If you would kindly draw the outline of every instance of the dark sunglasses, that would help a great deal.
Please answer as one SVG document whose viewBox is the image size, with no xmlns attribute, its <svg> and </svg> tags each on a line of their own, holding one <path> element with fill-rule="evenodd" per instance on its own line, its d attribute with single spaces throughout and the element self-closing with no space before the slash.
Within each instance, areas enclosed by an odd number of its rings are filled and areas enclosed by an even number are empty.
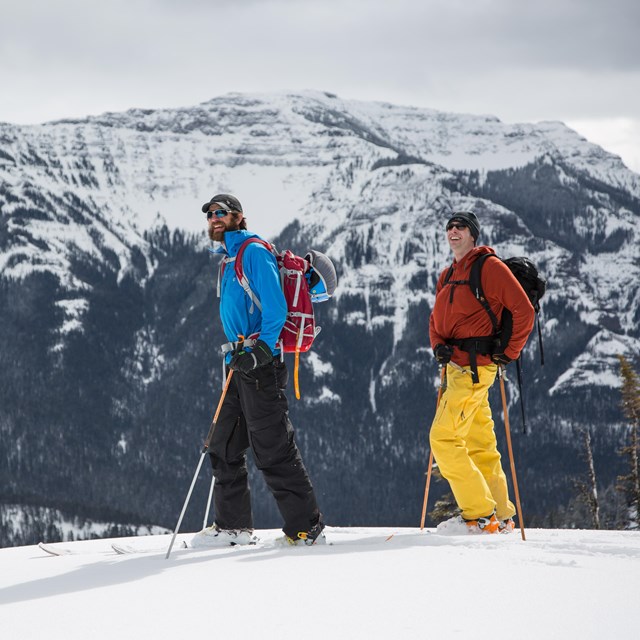
<svg viewBox="0 0 640 640">
<path fill-rule="evenodd" d="M 468 228 L 466 224 L 453 222 L 447 225 L 446 230 L 448 231 L 452 229 L 462 230 L 466 228 Z"/>
<path fill-rule="evenodd" d="M 218 218 L 222 218 L 226 216 L 229 212 L 223 209 L 219 209 L 212 211 L 208 211 L 206 215 L 208 221 L 209 220 L 215 215 Z"/>
</svg>

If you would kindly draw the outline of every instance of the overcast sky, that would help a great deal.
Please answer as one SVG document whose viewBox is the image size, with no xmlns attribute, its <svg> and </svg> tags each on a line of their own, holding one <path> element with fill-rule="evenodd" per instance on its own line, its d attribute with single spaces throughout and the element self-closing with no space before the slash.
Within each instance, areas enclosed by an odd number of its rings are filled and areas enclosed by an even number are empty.
<svg viewBox="0 0 640 640">
<path fill-rule="evenodd" d="M 148 108 L 190 106 L 232 91 L 249 92 L 313 89 L 330 91 L 349 99 L 376 100 L 473 114 L 492 114 L 509 123 L 561 120 L 595 142 L 622 156 L 627 166 L 640 173 L 640 0 L 321 0 L 0 0 L 0 122 L 33 123 L 138 107 Z"/>
</svg>

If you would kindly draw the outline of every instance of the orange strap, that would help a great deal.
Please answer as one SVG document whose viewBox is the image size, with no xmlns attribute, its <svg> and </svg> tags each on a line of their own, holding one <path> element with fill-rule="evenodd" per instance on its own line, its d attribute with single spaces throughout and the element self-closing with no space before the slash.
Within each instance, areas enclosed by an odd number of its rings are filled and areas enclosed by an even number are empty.
<svg viewBox="0 0 640 640">
<path fill-rule="evenodd" d="M 300 352 L 297 347 L 295 353 L 294 376 L 294 387 L 296 399 L 300 400 L 299 377 L 299 362 Z"/>
</svg>

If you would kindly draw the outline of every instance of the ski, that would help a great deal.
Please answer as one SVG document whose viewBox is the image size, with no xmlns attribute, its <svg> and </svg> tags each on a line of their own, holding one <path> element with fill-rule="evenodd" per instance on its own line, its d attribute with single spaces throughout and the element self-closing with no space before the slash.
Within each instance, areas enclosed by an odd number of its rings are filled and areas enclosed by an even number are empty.
<svg viewBox="0 0 640 640">
<path fill-rule="evenodd" d="M 162 553 L 166 552 L 166 546 L 160 547 L 136 547 L 136 546 L 113 543 L 110 547 L 119 555 L 126 555 L 144 553 Z M 187 543 L 183 541 L 177 549 L 189 549 Z"/>
<path fill-rule="evenodd" d="M 84 555 L 96 554 L 101 555 L 110 554 L 111 551 L 103 549 L 98 551 L 78 550 L 62 544 L 54 543 L 55 544 L 39 542 L 38 546 L 41 550 L 52 556 Z"/>
<path fill-rule="evenodd" d="M 41 550 L 52 556 L 83 555 L 90 553 L 126 555 L 145 554 L 164 554 L 167 549 L 166 545 L 160 546 L 148 546 L 115 542 L 110 543 L 110 550 L 103 549 L 96 551 L 79 550 L 60 544 L 52 544 L 40 542 L 38 546 Z M 257 536 L 253 536 L 250 542 L 246 544 L 212 545 L 192 546 L 185 540 L 180 541 L 176 546 L 176 550 L 201 551 L 211 551 L 249 548 L 253 549 L 260 548 L 264 549 L 281 548 L 285 549 L 294 546 L 275 540 L 261 540 Z M 334 543 L 326 543 L 330 546 Z M 392 538 L 393 534 L 388 539 Z"/>
<path fill-rule="evenodd" d="M 37 544 L 41 550 L 52 556 L 77 555 L 79 553 L 66 547 L 65 547 L 41 542 Z"/>
<path fill-rule="evenodd" d="M 114 543 L 110 545 L 117 554 L 122 555 L 160 553 L 166 553 L 167 546 L 159 547 L 141 547 Z M 247 544 L 240 545 L 236 544 L 231 544 L 219 546 L 202 546 L 194 547 L 189 545 L 186 541 L 182 541 L 178 546 L 174 547 L 178 550 L 205 551 L 235 549 L 246 547 L 251 547 L 256 546 L 258 539 L 256 539 Z"/>
<path fill-rule="evenodd" d="M 123 544 L 111 543 L 111 551 L 103 551 L 97 552 L 102 554 L 114 552 L 119 555 L 125 555 L 141 553 L 164 553 L 167 547 L 139 547 Z M 40 542 L 38 546 L 41 550 L 52 556 L 85 555 L 92 552 L 75 550 L 69 547 L 58 544 L 53 544 Z M 183 549 L 191 548 L 183 541 L 178 548 Z"/>
<path fill-rule="evenodd" d="M 231 543 L 226 545 L 196 546 L 192 546 L 184 540 L 175 548 L 179 550 L 198 551 L 202 552 L 226 550 L 253 549 L 267 549 L 278 548 L 287 549 L 295 546 L 280 541 L 270 540 L 264 541 L 255 536 L 246 544 L 235 544 Z M 122 555 L 164 553 L 166 552 L 166 546 L 160 547 L 152 547 L 136 546 L 116 543 L 112 543 L 111 547 L 115 553 Z M 334 543 L 327 543 L 328 547 Z M 299 545 L 303 547 L 308 545 Z M 325 544 L 317 546 L 325 546 Z"/>
</svg>

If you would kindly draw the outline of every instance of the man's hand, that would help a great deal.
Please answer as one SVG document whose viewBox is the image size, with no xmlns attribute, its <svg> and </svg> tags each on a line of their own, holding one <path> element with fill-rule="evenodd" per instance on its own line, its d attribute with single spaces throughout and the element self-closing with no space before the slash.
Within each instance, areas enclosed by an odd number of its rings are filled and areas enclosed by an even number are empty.
<svg viewBox="0 0 640 640">
<path fill-rule="evenodd" d="M 451 345 L 443 344 L 438 344 L 434 349 L 434 355 L 438 363 L 442 365 L 449 363 L 452 357 L 454 349 Z"/>
<path fill-rule="evenodd" d="M 242 345 L 236 348 L 232 353 L 232 357 L 229 366 L 232 369 L 246 374 L 258 367 L 269 364 L 273 359 L 273 353 L 267 344 L 263 340 L 258 340 L 250 351 Z"/>
<path fill-rule="evenodd" d="M 503 365 L 505 366 L 512 361 L 512 359 L 504 354 L 505 353 L 496 353 L 491 356 L 492 361 L 496 364 L 499 365 Z"/>
</svg>

